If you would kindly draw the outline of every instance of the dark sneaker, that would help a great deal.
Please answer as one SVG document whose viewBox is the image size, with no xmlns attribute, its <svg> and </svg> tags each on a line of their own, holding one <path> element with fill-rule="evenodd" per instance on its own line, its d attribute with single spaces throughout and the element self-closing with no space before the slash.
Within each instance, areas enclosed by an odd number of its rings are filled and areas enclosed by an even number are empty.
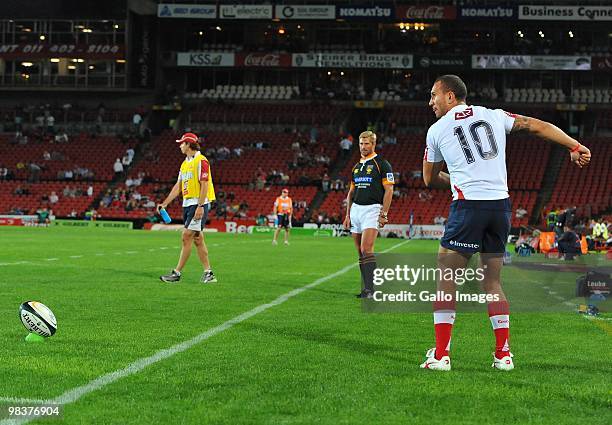
<svg viewBox="0 0 612 425">
<path fill-rule="evenodd" d="M 160 276 L 160 280 L 167 283 L 175 283 L 180 281 L 181 275 L 174 270 L 172 270 L 170 274 Z"/>
<path fill-rule="evenodd" d="M 358 294 L 356 296 L 357 298 L 368 299 L 369 299 L 373 298 L 373 294 L 372 291 L 367 290 L 363 290 Z"/>
<path fill-rule="evenodd" d="M 215 283 L 218 281 L 217 280 L 212 270 L 209 270 L 204 272 L 201 279 L 201 283 Z"/>
</svg>

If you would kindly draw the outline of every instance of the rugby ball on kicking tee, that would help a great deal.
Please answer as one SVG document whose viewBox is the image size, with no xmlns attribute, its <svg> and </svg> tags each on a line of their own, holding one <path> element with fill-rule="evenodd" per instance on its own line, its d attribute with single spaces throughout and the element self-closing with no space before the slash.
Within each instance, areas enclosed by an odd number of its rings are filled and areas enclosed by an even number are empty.
<svg viewBox="0 0 612 425">
<path fill-rule="evenodd" d="M 20 305 L 19 309 L 20 319 L 27 330 L 44 337 L 49 337 L 55 334 L 57 327 L 57 321 L 52 311 L 48 307 L 41 303 L 36 301 L 26 301 Z"/>
</svg>

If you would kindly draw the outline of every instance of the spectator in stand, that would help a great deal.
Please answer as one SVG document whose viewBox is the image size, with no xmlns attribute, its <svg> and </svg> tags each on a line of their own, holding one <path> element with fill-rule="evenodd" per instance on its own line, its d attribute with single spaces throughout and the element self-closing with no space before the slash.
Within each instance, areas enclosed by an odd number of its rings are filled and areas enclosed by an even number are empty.
<svg viewBox="0 0 612 425">
<path fill-rule="evenodd" d="M 325 193 L 329 191 L 330 187 L 331 180 L 328 174 L 326 173 L 325 173 L 322 178 L 321 181 L 322 191 Z"/>
<path fill-rule="evenodd" d="M 224 218 L 222 219 L 227 220 L 227 213 L 228 207 L 226 202 L 225 199 L 221 199 L 217 201 L 216 210 L 216 215 L 217 219 Z"/>
<path fill-rule="evenodd" d="M 41 167 L 37 164 L 33 162 L 32 162 L 28 164 L 29 174 L 28 181 L 31 182 L 36 183 L 40 181 L 40 177 Z"/>
<path fill-rule="evenodd" d="M 49 196 L 49 200 L 50 204 L 54 204 L 58 202 L 59 198 L 54 190 L 53 190 Z"/>
<path fill-rule="evenodd" d="M 93 186 L 89 185 L 86 192 L 88 197 L 92 197 L 93 195 Z"/>
<path fill-rule="evenodd" d="M 15 189 L 13 193 L 16 195 L 21 196 L 29 195 L 29 190 L 26 188 L 24 188 L 20 185 L 18 185 Z"/>
<path fill-rule="evenodd" d="M 442 216 L 436 216 L 434 219 L 434 224 L 439 225 L 444 225 L 446 221 L 446 217 Z"/>
<path fill-rule="evenodd" d="M 15 113 L 14 121 L 15 129 L 16 132 L 19 133 L 22 131 L 22 124 L 23 120 L 21 111 L 19 110 L 18 109 Z"/>
<path fill-rule="evenodd" d="M 256 190 L 258 191 L 262 191 L 264 188 L 266 181 L 263 175 L 259 175 L 257 178 L 256 183 Z"/>
<path fill-rule="evenodd" d="M 139 112 L 135 112 L 132 118 L 133 129 L 134 133 L 138 134 L 140 133 L 140 129 L 143 119 L 140 113 Z"/>
<path fill-rule="evenodd" d="M 516 210 L 515 215 L 515 216 L 517 219 L 521 219 L 525 217 L 526 216 L 528 211 L 523 208 L 519 206 Z"/>
<path fill-rule="evenodd" d="M 126 155 L 128 156 L 130 163 L 131 164 L 135 155 L 135 153 L 134 149 L 130 147 L 126 151 Z"/>
<path fill-rule="evenodd" d="M 420 201 L 424 202 L 428 201 L 432 199 L 432 195 L 428 192 L 424 190 L 423 190 L 419 193 L 418 197 Z"/>
<path fill-rule="evenodd" d="M 48 133 L 54 136 L 55 132 L 55 119 L 53 115 L 49 114 L 48 115 L 46 118 L 47 132 Z"/>
<path fill-rule="evenodd" d="M 108 189 L 100 202 L 100 206 L 106 208 L 108 208 L 111 204 L 113 200 L 112 192 L 109 190 Z"/>
<path fill-rule="evenodd" d="M 48 151 L 44 151 L 43 156 L 43 160 L 47 161 L 51 160 L 51 155 Z"/>
<path fill-rule="evenodd" d="M 61 128 L 58 132 L 54 137 L 55 144 L 56 143 L 68 143 L 69 139 L 68 135 L 65 130 Z"/>
<path fill-rule="evenodd" d="M 353 142 L 349 139 L 350 135 L 346 135 L 340 142 L 340 147 L 342 154 L 343 158 L 347 158 L 350 154 L 352 148 Z"/>
<path fill-rule="evenodd" d="M 310 143 L 312 144 L 316 144 L 318 139 L 319 132 L 317 127 L 315 124 L 310 130 Z"/>
<path fill-rule="evenodd" d="M 9 170 L 4 165 L 0 165 L 0 180 L 8 180 L 9 178 Z"/>
<path fill-rule="evenodd" d="M 121 178 L 123 174 L 124 168 L 119 158 L 117 158 L 113 166 L 113 169 L 115 174 L 115 178 Z"/>
</svg>

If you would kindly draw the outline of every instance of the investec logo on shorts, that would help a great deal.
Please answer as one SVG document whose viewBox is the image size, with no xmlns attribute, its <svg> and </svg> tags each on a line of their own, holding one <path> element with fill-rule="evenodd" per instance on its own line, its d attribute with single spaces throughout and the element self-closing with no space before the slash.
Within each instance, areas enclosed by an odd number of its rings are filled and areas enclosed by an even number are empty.
<svg viewBox="0 0 612 425">
<path fill-rule="evenodd" d="M 479 248 L 479 244 L 476 244 L 459 242 L 452 240 L 448 242 L 450 245 L 459 247 L 468 248 L 478 249 Z"/>
</svg>

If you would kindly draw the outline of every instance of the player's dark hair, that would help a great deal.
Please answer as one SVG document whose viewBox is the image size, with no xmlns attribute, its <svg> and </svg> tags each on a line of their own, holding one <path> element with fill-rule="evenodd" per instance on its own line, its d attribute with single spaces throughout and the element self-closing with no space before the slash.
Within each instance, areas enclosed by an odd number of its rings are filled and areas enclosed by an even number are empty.
<svg viewBox="0 0 612 425">
<path fill-rule="evenodd" d="M 193 150 L 200 151 L 201 149 L 200 144 L 197 142 L 193 143 L 188 143 L 190 148 Z"/>
<path fill-rule="evenodd" d="M 458 101 L 465 101 L 467 94 L 467 88 L 465 84 L 460 77 L 456 75 L 449 74 L 438 77 L 434 83 L 440 81 L 447 91 L 453 92 L 455 96 Z"/>
</svg>

